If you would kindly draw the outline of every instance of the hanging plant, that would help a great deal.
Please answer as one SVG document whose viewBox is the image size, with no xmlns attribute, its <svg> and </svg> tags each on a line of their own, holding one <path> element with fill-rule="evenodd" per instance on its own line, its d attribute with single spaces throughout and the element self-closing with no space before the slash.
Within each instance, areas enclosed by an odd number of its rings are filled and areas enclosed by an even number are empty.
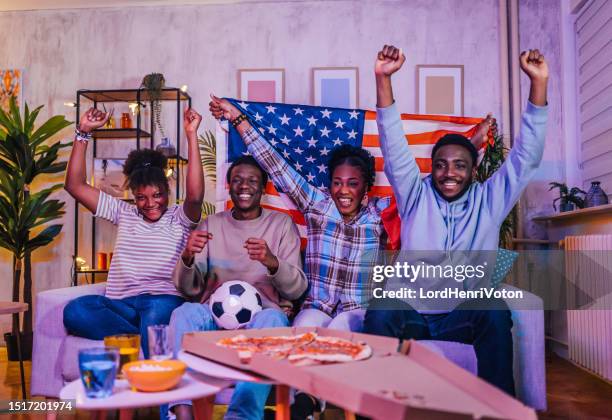
<svg viewBox="0 0 612 420">
<path fill-rule="evenodd" d="M 162 91 L 165 86 L 165 79 L 162 73 L 151 73 L 144 77 L 140 87 L 145 89 L 149 96 L 153 118 L 153 130 L 156 126 L 159 130 L 162 138 L 166 137 L 161 121 L 161 103 Z"/>
</svg>

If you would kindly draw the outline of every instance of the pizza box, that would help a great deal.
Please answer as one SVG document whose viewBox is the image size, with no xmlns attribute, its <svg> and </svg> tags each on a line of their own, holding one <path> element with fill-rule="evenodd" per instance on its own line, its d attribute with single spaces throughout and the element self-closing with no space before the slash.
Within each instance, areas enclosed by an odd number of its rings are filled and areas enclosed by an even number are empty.
<svg viewBox="0 0 612 420">
<path fill-rule="evenodd" d="M 466 418 L 492 418 L 537 419 L 534 411 L 508 395 L 449 361 L 442 356 L 413 340 L 407 342 L 398 350 L 399 339 L 322 328 L 288 327 L 256 330 L 198 332 L 186 334 L 183 339 L 183 349 L 195 355 L 243 370 L 250 371 L 317 396 L 345 409 L 376 419 L 392 420 L 397 419 Z M 313 331 L 320 335 L 337 337 L 356 342 L 367 342 L 372 348 L 372 357 L 364 361 L 306 366 L 296 366 L 285 360 L 278 360 L 256 353 L 247 365 L 242 363 L 235 350 L 225 348 L 215 345 L 218 340 L 241 334 L 248 336 L 267 336 L 300 334 Z"/>
</svg>

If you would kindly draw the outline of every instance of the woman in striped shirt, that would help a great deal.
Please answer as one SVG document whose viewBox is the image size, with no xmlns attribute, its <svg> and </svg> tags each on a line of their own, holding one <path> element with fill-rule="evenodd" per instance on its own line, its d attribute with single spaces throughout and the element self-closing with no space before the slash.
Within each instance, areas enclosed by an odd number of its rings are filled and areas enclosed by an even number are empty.
<svg viewBox="0 0 612 420">
<path fill-rule="evenodd" d="M 70 302 L 64 309 L 64 325 L 71 334 L 96 340 L 115 334 L 140 333 L 143 352 L 148 357 L 147 326 L 155 324 L 167 324 L 174 309 L 184 302 L 180 292 L 176 290 L 171 277 L 173 269 L 185 245 L 190 232 L 200 220 L 204 189 L 204 180 L 197 140 L 197 131 L 202 117 L 191 108 L 184 111 L 184 125 L 188 142 L 188 163 L 186 179 L 186 196 L 183 205 L 169 205 L 169 184 L 165 174 L 168 159 L 159 152 L 150 149 L 134 150 L 129 154 L 123 168 L 127 186 L 133 194 L 135 204 L 130 204 L 107 194 L 89 185 L 86 181 L 86 149 L 93 130 L 105 124 L 111 114 L 91 108 L 81 117 L 67 170 L 65 188 L 75 199 L 98 217 L 109 221 L 118 227 L 113 257 L 108 275 L 105 295 L 82 296 Z"/>
</svg>

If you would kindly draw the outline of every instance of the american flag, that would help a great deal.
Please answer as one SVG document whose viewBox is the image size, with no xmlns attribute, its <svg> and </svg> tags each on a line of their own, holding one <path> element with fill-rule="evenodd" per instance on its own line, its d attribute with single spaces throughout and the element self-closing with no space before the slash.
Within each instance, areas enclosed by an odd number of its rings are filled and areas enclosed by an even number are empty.
<svg viewBox="0 0 612 420">
<path fill-rule="evenodd" d="M 365 148 L 374 156 L 376 169 L 375 185 L 369 194 L 382 197 L 394 195 L 389 182 L 383 171 L 384 162 L 380 148 L 375 112 L 361 109 L 346 109 L 274 103 L 247 102 L 228 99 L 248 116 L 251 123 L 276 150 L 311 184 L 320 188 L 327 188 L 329 184 L 327 161 L 331 150 L 339 145 L 346 144 Z M 482 118 L 407 114 L 402 114 L 401 118 L 408 143 L 424 177 L 431 172 L 431 149 L 438 139 L 448 133 L 459 133 L 471 138 Z M 230 128 L 228 135 L 226 129 L 221 126 L 217 133 L 217 211 L 231 208 L 232 204 L 229 198 L 228 187 L 224 181 L 227 169 L 233 160 L 248 153 L 236 129 Z M 305 241 L 306 229 L 304 217 L 286 195 L 276 189 L 269 180 L 261 206 L 290 214 L 298 227 L 301 236 Z M 383 220 L 389 236 L 390 248 L 399 248 L 399 217 L 393 203 L 383 215 Z"/>
</svg>

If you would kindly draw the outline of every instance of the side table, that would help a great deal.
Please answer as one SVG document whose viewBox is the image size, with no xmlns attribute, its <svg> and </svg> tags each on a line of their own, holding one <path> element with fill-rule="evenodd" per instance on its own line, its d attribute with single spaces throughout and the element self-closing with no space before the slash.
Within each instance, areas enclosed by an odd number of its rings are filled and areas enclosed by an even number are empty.
<svg viewBox="0 0 612 420">
<path fill-rule="evenodd" d="M 233 384 L 233 381 L 207 377 L 200 377 L 198 373 L 186 372 L 178 386 L 173 389 L 162 392 L 137 392 L 132 390 L 127 380 L 116 380 L 112 395 L 107 398 L 87 398 L 81 380 L 78 379 L 66 385 L 60 392 L 59 398 L 63 400 L 73 399 L 77 409 L 92 411 L 95 418 L 105 418 L 105 411 L 112 410 L 120 410 L 119 420 L 127 420 L 132 418 L 134 409 L 142 407 L 152 407 L 180 400 L 192 400 L 198 417 L 202 419 L 211 419 L 215 394 L 225 388 Z M 52 414 L 47 416 L 47 420 L 54 418 Z"/>
<path fill-rule="evenodd" d="M 15 302 L 6 302 L 2 301 L 4 302 L 0 302 L 0 315 L 11 314 L 17 314 L 28 311 L 29 306 L 27 303 Z M 20 327 L 16 338 L 20 370 L 22 397 L 24 400 L 27 398 L 26 391 L 25 376 L 24 372 L 23 359 L 21 344 L 21 329 Z"/>
</svg>

